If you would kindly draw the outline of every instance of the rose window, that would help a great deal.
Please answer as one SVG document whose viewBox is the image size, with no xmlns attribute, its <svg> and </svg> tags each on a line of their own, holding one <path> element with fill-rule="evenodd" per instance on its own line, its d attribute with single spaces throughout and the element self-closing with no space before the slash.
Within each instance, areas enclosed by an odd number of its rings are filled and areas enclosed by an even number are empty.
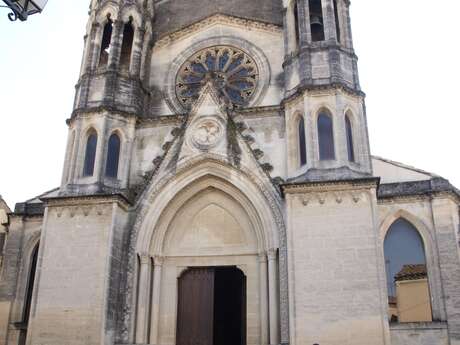
<svg viewBox="0 0 460 345">
<path fill-rule="evenodd" d="M 201 88 L 208 82 L 212 82 L 218 93 L 227 102 L 237 107 L 246 106 L 254 93 L 259 79 L 258 69 L 254 61 L 249 55 L 242 51 L 233 47 L 227 46 L 216 46 L 199 51 L 187 60 L 180 69 L 176 81 L 176 93 L 179 100 L 185 108 L 189 108 L 192 103 L 198 98 Z"/>
</svg>

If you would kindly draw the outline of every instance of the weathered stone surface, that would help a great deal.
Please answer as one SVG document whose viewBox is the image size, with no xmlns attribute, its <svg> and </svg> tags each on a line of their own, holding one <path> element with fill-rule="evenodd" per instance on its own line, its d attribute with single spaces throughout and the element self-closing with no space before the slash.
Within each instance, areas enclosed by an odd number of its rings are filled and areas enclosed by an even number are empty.
<svg viewBox="0 0 460 345">
<path fill-rule="evenodd" d="M 246 276 L 246 345 L 424 345 L 460 345 L 460 193 L 449 182 L 431 173 L 370 155 L 364 94 L 360 88 L 349 18 L 349 0 L 322 0 L 323 41 L 313 41 L 308 1 L 244 0 L 92 0 L 82 63 L 69 130 L 65 162 L 60 187 L 16 206 L 3 232 L 7 235 L 0 281 L 0 345 L 23 345 L 49 345 L 176 344 L 178 280 L 189 267 L 235 266 Z M 383 244 L 391 225 L 401 217 L 411 223 L 424 241 L 433 323 L 395 325 L 389 323 Z M 186 107 L 180 98 L 179 70 L 201 74 L 196 89 L 187 89 L 197 101 Z M 330 159 L 320 159 L 320 149 L 325 137 L 318 120 L 320 112 L 331 118 Z M 234 73 L 250 73 L 231 85 L 242 85 L 240 90 L 225 89 L 231 74 L 224 72 L 230 60 L 244 67 Z M 100 63 L 101 43 L 108 18 L 113 21 L 107 63 Z M 132 25 L 134 35 L 129 55 L 124 33 L 124 25 Z M 109 149 L 110 138 L 117 135 L 120 144 L 118 157 Z M 35 248 L 39 248 L 34 285 L 30 280 Z M 242 103 L 232 102 L 228 92 L 245 92 Z M 83 169 L 91 152 L 95 154 L 92 174 Z M 118 158 L 116 176 L 107 173 L 107 164 Z M 95 135 L 98 139 L 93 150 L 87 139 Z M 225 51 L 243 55 L 226 60 Z M 212 67 L 212 61 L 219 61 L 219 68 Z"/>
</svg>

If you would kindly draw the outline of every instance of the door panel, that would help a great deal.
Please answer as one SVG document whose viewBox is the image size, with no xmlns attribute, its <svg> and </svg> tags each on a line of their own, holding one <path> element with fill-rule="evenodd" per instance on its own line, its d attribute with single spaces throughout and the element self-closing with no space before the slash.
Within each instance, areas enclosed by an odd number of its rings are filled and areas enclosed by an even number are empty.
<svg viewBox="0 0 460 345">
<path fill-rule="evenodd" d="M 213 345 L 214 291 L 215 270 L 212 268 L 196 268 L 186 271 L 179 280 L 179 296 L 177 329 L 177 345 Z"/>
</svg>

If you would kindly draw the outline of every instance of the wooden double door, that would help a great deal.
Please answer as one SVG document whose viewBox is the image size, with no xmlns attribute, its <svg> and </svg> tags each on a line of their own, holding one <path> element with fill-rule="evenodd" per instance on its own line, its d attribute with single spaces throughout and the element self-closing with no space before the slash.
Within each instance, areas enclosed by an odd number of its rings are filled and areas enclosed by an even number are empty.
<svg viewBox="0 0 460 345">
<path fill-rule="evenodd" d="M 202 268 L 192 268 L 186 271 L 179 279 L 177 333 L 177 345 L 246 345 L 246 278 L 242 272 L 235 267 L 206 267 Z"/>
</svg>

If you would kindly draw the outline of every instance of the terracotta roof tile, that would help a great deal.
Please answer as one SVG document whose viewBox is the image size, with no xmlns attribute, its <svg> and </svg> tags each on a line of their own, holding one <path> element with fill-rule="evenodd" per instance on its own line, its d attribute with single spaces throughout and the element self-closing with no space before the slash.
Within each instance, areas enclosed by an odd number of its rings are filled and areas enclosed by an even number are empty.
<svg viewBox="0 0 460 345">
<path fill-rule="evenodd" d="M 427 277 L 427 273 L 426 266 L 425 264 L 418 264 L 416 265 L 404 265 L 402 269 L 395 277 L 395 281 L 413 280 L 422 279 Z"/>
</svg>

